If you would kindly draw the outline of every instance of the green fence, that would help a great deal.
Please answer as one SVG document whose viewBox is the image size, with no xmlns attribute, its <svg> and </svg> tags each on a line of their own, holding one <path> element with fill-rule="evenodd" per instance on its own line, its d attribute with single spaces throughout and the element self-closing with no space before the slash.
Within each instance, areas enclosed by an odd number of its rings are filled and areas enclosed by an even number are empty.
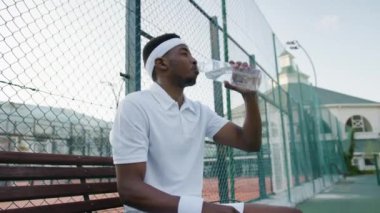
<svg viewBox="0 0 380 213">
<path fill-rule="evenodd" d="M 142 48 L 150 38 L 168 32 L 175 32 L 185 40 L 198 61 L 211 59 L 248 61 L 263 72 L 259 101 L 263 130 L 263 146 L 259 153 L 248 153 L 215 144 L 211 141 L 205 141 L 204 180 L 203 197 L 209 201 L 252 201 L 266 198 L 273 195 L 284 194 L 288 202 L 301 201 L 300 194 L 316 193 L 339 179 L 340 172 L 345 170 L 342 144 L 344 128 L 329 111 L 319 104 L 315 87 L 300 80 L 302 76 L 296 66 L 283 66 L 282 62 L 286 49 L 276 36 L 253 1 L 248 0 L 236 1 L 223 0 L 219 1 L 194 0 L 170 1 L 165 0 L 145 1 L 132 0 L 126 1 L 84 1 L 10 1 L 0 0 L 0 67 L 1 71 L 0 82 L 0 150 L 111 156 L 108 136 L 117 104 L 120 97 L 133 91 L 149 88 L 152 82 L 142 68 L 141 57 Z M 226 90 L 220 83 L 211 82 L 203 76 L 199 76 L 196 86 L 185 89 L 186 96 L 200 101 L 237 124 L 242 124 L 244 116 L 244 103 L 240 95 Z M 281 75 L 289 72 L 298 76 L 298 82 L 283 84 Z M 38 205 L 14 203 L 0 204 L 0 209 L 9 209 L 24 205 Z"/>
<path fill-rule="evenodd" d="M 377 183 L 380 187 L 380 175 L 379 162 L 379 158 L 378 154 L 374 154 L 373 158 L 374 158 L 375 173 L 376 175 Z"/>
</svg>

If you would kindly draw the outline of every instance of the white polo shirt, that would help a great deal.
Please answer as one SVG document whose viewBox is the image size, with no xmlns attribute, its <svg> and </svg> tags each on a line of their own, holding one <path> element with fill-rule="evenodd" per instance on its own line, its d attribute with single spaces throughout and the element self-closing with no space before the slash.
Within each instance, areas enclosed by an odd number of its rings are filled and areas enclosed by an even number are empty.
<svg viewBox="0 0 380 213">
<path fill-rule="evenodd" d="M 199 102 L 192 101 L 185 97 L 185 100 L 180 110 L 178 105 L 158 84 L 154 83 L 149 90 L 141 91 L 132 93 L 123 98 L 120 103 L 118 109 L 110 135 L 110 141 L 112 146 L 113 158 L 115 164 L 124 164 L 140 162 L 146 162 L 146 168 L 145 183 L 169 194 L 180 196 L 184 195 L 195 196 L 202 196 L 204 140 L 206 136 L 211 138 L 229 121 L 221 117 L 204 105 Z"/>
</svg>

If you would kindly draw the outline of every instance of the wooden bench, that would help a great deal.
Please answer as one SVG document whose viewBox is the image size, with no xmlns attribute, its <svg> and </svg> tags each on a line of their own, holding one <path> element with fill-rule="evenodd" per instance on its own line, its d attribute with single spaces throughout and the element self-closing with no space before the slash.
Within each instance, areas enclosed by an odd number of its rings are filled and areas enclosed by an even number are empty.
<svg viewBox="0 0 380 213">
<path fill-rule="evenodd" d="M 111 157 L 97 157 L 54 154 L 11 152 L 0 151 L 0 204 L 27 201 L 23 203 L 29 203 L 33 201 L 40 200 L 35 206 L 28 205 L 17 208 L 11 208 L 1 209 L 10 212 L 26 212 L 30 213 L 51 212 L 91 212 L 91 211 L 121 207 L 122 203 L 118 196 L 115 178 L 115 170 Z"/>
</svg>

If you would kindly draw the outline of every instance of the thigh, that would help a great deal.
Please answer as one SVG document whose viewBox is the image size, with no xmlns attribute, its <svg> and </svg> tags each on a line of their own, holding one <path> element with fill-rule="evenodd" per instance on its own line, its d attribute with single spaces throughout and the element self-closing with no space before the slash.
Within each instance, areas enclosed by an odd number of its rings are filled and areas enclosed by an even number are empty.
<svg viewBox="0 0 380 213">
<path fill-rule="evenodd" d="M 252 204 L 246 203 L 244 206 L 244 213 L 302 213 L 301 211 L 295 208 L 289 207 L 278 206 L 274 206 L 262 204 Z"/>
</svg>

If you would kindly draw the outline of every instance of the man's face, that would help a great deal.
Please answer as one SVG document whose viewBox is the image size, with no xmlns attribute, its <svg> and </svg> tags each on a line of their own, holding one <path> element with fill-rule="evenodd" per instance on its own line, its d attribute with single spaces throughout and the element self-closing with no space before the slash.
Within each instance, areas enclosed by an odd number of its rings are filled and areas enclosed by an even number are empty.
<svg viewBox="0 0 380 213">
<path fill-rule="evenodd" d="M 199 73 L 197 66 L 197 62 L 192 56 L 190 51 L 186 45 L 182 44 L 175 47 L 168 52 L 164 57 L 168 60 L 169 64 L 169 71 L 168 75 L 172 81 L 174 83 L 182 87 L 191 86 L 195 84 L 197 76 Z"/>
</svg>

